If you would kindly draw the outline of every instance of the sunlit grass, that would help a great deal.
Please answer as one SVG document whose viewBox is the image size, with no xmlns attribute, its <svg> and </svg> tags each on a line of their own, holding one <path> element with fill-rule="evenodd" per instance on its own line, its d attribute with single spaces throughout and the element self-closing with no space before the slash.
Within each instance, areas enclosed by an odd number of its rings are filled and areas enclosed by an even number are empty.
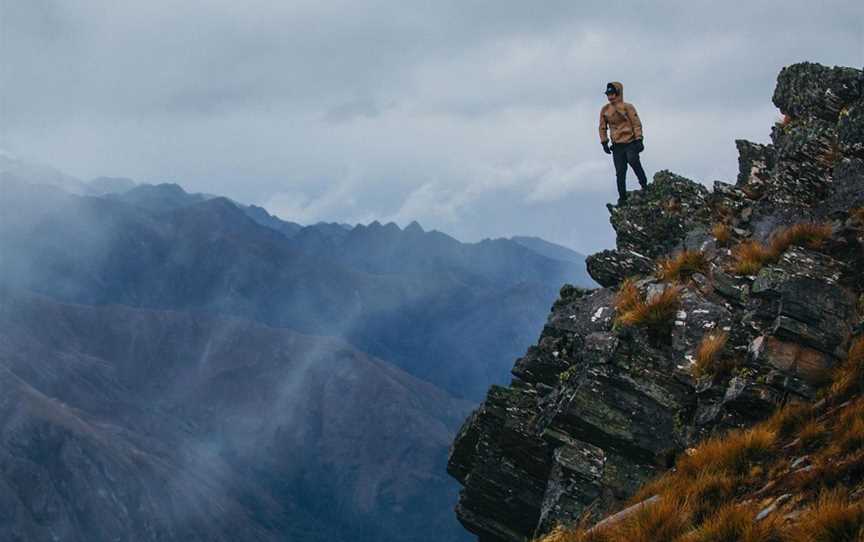
<svg viewBox="0 0 864 542">
<path fill-rule="evenodd" d="M 864 534 L 864 508 L 858 503 L 851 503 L 843 491 L 832 491 L 823 493 L 815 504 L 801 515 L 794 530 L 790 530 L 788 541 L 793 542 L 856 542 L 861 541 Z"/>
<path fill-rule="evenodd" d="M 702 251 L 695 251 L 683 250 L 676 255 L 668 258 L 661 259 L 658 264 L 656 275 L 659 279 L 670 282 L 678 282 L 686 280 L 696 273 L 706 273 L 708 268 L 708 261 Z"/>
<path fill-rule="evenodd" d="M 658 333 L 668 330 L 681 304 L 681 288 L 676 286 L 669 286 L 659 293 L 645 299 L 640 295 L 635 301 L 631 298 L 632 292 L 626 292 L 620 303 L 616 301 L 616 306 L 626 307 L 616 318 L 616 323 L 625 326 L 636 326 L 645 328 L 651 332 Z"/>
<path fill-rule="evenodd" d="M 732 238 L 732 231 L 731 227 L 726 224 L 721 222 L 713 225 L 711 231 L 713 236 L 717 242 L 720 246 L 724 246 L 728 245 Z"/>
<path fill-rule="evenodd" d="M 847 358 L 841 366 L 834 371 L 832 383 L 829 389 L 829 396 L 836 401 L 842 401 L 854 394 L 861 394 L 864 381 L 864 337 L 858 337 L 852 344 L 847 354 Z"/>
<path fill-rule="evenodd" d="M 697 350 L 693 367 L 693 374 L 697 377 L 709 374 L 713 375 L 724 372 L 727 368 L 722 363 L 722 354 L 728 340 L 728 334 L 724 332 L 708 333 L 703 338 Z"/>
<path fill-rule="evenodd" d="M 832 232 L 832 226 L 828 224 L 805 222 L 778 229 L 771 237 L 767 245 L 751 240 L 743 241 L 733 248 L 733 260 L 732 271 L 739 275 L 753 275 L 759 272 L 764 265 L 777 262 L 784 252 L 790 247 L 794 245 L 815 249 L 821 248 L 825 240 L 829 238 Z"/>
</svg>

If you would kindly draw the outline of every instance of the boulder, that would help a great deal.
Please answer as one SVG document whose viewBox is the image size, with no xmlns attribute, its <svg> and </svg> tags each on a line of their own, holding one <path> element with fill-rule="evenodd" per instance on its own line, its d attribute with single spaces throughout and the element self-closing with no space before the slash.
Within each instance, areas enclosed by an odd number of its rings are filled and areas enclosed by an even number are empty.
<svg viewBox="0 0 864 542">
<path fill-rule="evenodd" d="M 827 67 L 815 63 L 803 62 L 783 68 L 778 77 L 772 101 L 783 113 L 796 117 L 812 117 L 835 123 L 840 112 L 845 105 L 864 97 L 864 76 L 860 69 L 841 67 Z"/>
</svg>

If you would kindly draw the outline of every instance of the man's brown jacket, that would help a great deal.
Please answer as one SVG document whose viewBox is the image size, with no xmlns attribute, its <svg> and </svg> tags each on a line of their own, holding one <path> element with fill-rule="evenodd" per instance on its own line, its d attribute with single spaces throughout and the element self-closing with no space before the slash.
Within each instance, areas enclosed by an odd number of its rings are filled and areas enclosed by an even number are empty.
<svg viewBox="0 0 864 542">
<path fill-rule="evenodd" d="M 601 143 L 608 143 L 607 127 L 611 135 L 612 143 L 626 143 L 643 137 L 641 121 L 635 108 L 632 104 L 623 101 L 623 85 L 619 82 L 611 83 L 618 91 L 618 100 L 605 104 L 601 110 L 600 115 L 599 131 Z"/>
</svg>

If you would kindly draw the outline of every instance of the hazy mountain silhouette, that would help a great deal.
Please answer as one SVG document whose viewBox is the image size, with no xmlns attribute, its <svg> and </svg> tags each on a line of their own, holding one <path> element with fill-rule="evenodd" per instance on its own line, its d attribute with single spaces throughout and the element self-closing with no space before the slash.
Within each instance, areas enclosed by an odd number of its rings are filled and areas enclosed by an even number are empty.
<svg viewBox="0 0 864 542">
<path fill-rule="evenodd" d="M 0 176 L 0 400 L 0 492 L 7 515 L 0 519 L 0 538 L 14 540 L 176 540 L 290 540 L 427 541 L 468 539 L 450 513 L 457 489 L 445 476 L 447 446 L 471 404 L 455 397 L 477 397 L 493 382 L 506 380 L 511 363 L 532 339 L 529 332 L 542 323 L 562 281 L 579 281 L 585 264 L 551 258 L 504 238 L 468 244 L 419 226 L 318 224 L 305 227 L 279 219 L 263 209 L 204 194 L 189 194 L 176 184 L 142 185 L 101 196 L 81 196 L 7 174 Z"/>
<path fill-rule="evenodd" d="M 469 407 L 433 387 L 335 340 L 297 334 L 292 331 L 198 313 L 63 304 L 39 295 L 3 290 L 0 308 L 0 379 L 4 399 L 0 404 L 0 484 L 6 519 L 0 519 L 0 539 L 49 540 L 53 535 L 69 541 L 126 540 L 416 540 L 465 539 L 449 512 L 456 493 L 443 468 L 450 437 Z"/>
<path fill-rule="evenodd" d="M 140 186 L 118 197 L 101 198 L 76 196 L 6 180 L 1 205 L 4 212 L 2 238 L 15 284 L 77 303 L 118 303 L 138 307 L 211 310 L 311 333 L 340 336 L 360 348 L 464 397 L 478 397 L 492 381 L 507 380 L 506 368 L 531 339 L 525 330 L 544 322 L 548 305 L 563 282 L 584 283 L 584 265 L 549 258 L 512 241 L 502 239 L 466 244 L 438 232 L 425 232 L 417 224 L 401 230 L 395 224 L 346 227 L 330 223 L 302 228 L 292 237 L 252 220 L 244 209 L 228 199 L 187 194 L 174 185 Z M 461 345 L 454 337 L 453 322 L 468 322 L 475 332 Z"/>
</svg>

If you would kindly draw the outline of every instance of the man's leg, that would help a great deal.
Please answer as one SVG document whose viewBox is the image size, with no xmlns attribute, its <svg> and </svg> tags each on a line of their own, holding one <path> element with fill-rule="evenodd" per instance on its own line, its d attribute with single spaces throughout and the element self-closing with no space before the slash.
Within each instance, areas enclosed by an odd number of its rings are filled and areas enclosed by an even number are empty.
<svg viewBox="0 0 864 542">
<path fill-rule="evenodd" d="M 618 144 L 613 145 L 613 162 L 615 167 L 617 187 L 619 195 L 619 204 L 625 202 L 627 197 L 626 188 L 627 158 L 626 145 Z"/>
<path fill-rule="evenodd" d="M 630 144 L 627 148 L 626 157 L 627 162 L 633 169 L 638 179 L 641 188 L 645 189 L 647 186 L 647 178 L 641 163 L 639 153 L 636 152 L 635 145 Z"/>
</svg>

